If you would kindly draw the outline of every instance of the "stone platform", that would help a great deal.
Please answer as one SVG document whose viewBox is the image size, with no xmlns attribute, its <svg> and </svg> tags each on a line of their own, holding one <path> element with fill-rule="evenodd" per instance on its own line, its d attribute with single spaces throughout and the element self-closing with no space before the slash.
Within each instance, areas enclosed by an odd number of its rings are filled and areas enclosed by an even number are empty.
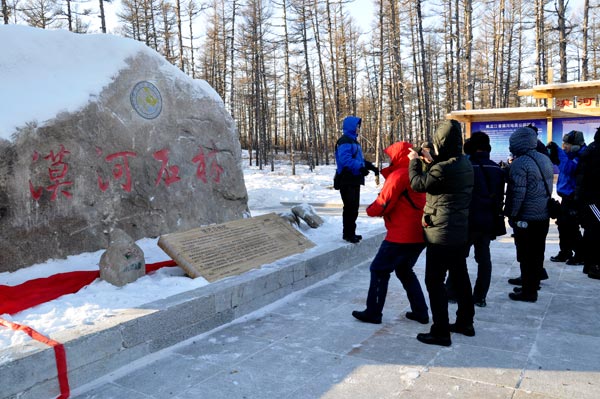
<svg viewBox="0 0 600 399">
<path fill-rule="evenodd" d="M 230 322 L 276 301 L 296 291 L 301 290 L 325 279 L 334 274 L 352 267 L 373 257 L 383 238 L 382 233 L 364 239 L 359 245 L 344 244 L 340 238 L 340 247 L 327 250 L 316 248 L 301 254 L 293 255 L 282 267 L 255 269 L 241 275 L 218 281 L 203 287 L 125 311 L 105 322 L 89 326 L 85 325 L 52 335 L 52 339 L 64 344 L 67 357 L 69 383 L 72 390 L 127 365 L 139 359 Z M 0 365 L 1 398 L 44 398 L 57 397 L 59 393 L 54 352 L 52 348 L 34 342 L 35 351 L 10 348 L 11 362 Z"/>
</svg>

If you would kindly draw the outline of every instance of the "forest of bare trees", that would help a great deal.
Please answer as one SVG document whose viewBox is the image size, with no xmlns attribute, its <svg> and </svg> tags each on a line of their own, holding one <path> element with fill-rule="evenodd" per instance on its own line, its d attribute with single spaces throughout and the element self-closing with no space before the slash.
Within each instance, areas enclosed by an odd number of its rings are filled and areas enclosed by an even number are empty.
<svg viewBox="0 0 600 399">
<path fill-rule="evenodd" d="M 547 70 L 552 67 L 559 82 L 600 79 L 600 8 L 597 0 L 449 0 L 372 0 L 374 13 L 369 27 L 361 26 L 351 15 L 353 0 L 121 0 L 117 15 L 119 26 L 109 32 L 142 41 L 190 76 L 208 81 L 221 96 L 227 109 L 235 119 L 242 148 L 250 150 L 250 162 L 261 167 L 272 167 L 274 156 L 288 156 L 294 166 L 297 161 L 313 166 L 331 163 L 342 119 L 349 114 L 363 117 L 362 143 L 368 158 L 379 163 L 382 149 L 397 140 L 419 142 L 429 138 L 438 121 L 450 111 L 464 109 L 468 100 L 476 108 L 513 107 L 531 105 L 517 95 L 518 90 L 547 83 Z M 105 0 L 1 0 L 4 24 L 25 24 L 46 29 L 67 29 L 80 34 L 106 32 Z"/>
</svg>

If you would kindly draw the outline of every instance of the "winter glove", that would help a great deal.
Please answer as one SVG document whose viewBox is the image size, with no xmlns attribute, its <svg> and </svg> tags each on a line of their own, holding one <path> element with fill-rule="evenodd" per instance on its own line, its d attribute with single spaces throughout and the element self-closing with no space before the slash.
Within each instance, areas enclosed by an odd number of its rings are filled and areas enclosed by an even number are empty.
<svg viewBox="0 0 600 399">
<path fill-rule="evenodd" d="M 360 170 L 359 170 L 362 175 L 363 176 L 367 176 L 369 174 L 369 170 L 365 167 L 361 167 Z"/>
<path fill-rule="evenodd" d="M 555 165 L 559 165 L 560 163 L 559 157 L 558 152 L 559 154 L 559 149 L 558 145 L 554 142 L 550 141 L 546 146 L 547 149 L 550 157 L 551 162 Z"/>
<path fill-rule="evenodd" d="M 365 165 L 366 169 L 373 171 L 376 176 L 378 176 L 380 172 L 378 168 L 372 163 L 368 161 L 365 161 Z"/>
</svg>

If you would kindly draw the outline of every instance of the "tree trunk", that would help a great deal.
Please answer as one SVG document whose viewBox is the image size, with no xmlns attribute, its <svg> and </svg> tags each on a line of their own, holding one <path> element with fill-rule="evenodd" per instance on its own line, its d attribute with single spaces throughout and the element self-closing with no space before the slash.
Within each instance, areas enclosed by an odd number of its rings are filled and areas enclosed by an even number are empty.
<svg viewBox="0 0 600 399">
<path fill-rule="evenodd" d="M 589 7 L 589 0 L 585 0 L 583 8 L 582 34 L 582 46 L 581 69 L 582 70 L 581 79 L 583 81 L 588 81 L 588 29 Z"/>
<path fill-rule="evenodd" d="M 377 123 L 376 134 L 375 157 L 375 165 L 379 165 L 380 161 L 380 155 L 381 139 L 383 128 L 383 106 L 384 62 L 383 54 L 384 44 L 384 19 L 383 0 L 379 0 L 379 48 L 380 46 L 379 55 L 379 77 L 377 99 Z M 376 185 L 379 185 L 379 174 L 375 178 Z"/>
<path fill-rule="evenodd" d="M 102 33 L 106 33 L 106 24 L 104 6 L 104 0 L 99 0 L 100 17 L 101 25 L 101 29 Z"/>
<path fill-rule="evenodd" d="M 306 9 L 303 3 L 301 19 L 302 19 L 301 24 L 302 43 L 304 51 L 304 57 L 306 80 L 308 112 L 309 133 L 308 134 L 308 157 L 309 169 L 312 173 L 315 165 L 313 156 L 314 150 L 315 132 L 316 134 L 315 119 L 314 94 L 310 68 L 308 48 L 307 23 Z"/>
<path fill-rule="evenodd" d="M 234 75 L 235 77 L 234 52 L 235 49 L 234 42 L 236 30 L 235 29 L 236 25 L 235 25 L 237 10 L 237 0 L 232 0 L 232 6 L 231 27 L 230 50 L 230 96 L 229 100 L 231 117 L 235 118 L 235 114 L 234 112 L 235 108 L 234 103 L 235 88 L 235 84 Z"/>
<path fill-rule="evenodd" d="M 465 32 L 464 37 L 466 77 L 466 86 L 467 90 L 466 95 L 468 100 L 472 102 L 474 101 L 474 90 L 472 66 L 473 33 L 473 20 L 472 22 L 473 9 L 472 0 L 464 0 L 464 6 Z"/>
<path fill-rule="evenodd" d="M 180 0 L 176 0 L 176 7 L 177 29 L 178 34 L 179 52 L 179 60 L 178 65 L 181 70 L 184 71 L 184 67 L 183 46 L 183 35 L 182 28 L 181 13 L 181 9 Z"/>
<path fill-rule="evenodd" d="M 284 55 L 285 83 L 286 91 L 285 95 L 286 99 L 286 105 L 284 111 L 284 146 L 287 147 L 287 139 L 289 136 L 290 156 L 290 160 L 292 171 L 292 175 L 296 174 L 295 166 L 294 139 L 294 131 L 292 121 L 292 100 L 291 87 L 290 64 L 290 58 L 289 39 L 287 17 L 287 7 L 286 0 L 283 0 L 284 47 L 285 52 Z"/>
<path fill-rule="evenodd" d="M 557 0 L 556 7 L 558 21 L 559 43 L 560 76 L 560 83 L 567 83 L 567 44 L 566 11 L 565 0 Z"/>
<path fill-rule="evenodd" d="M 427 62 L 425 44 L 423 33 L 423 25 L 421 9 L 421 0 L 416 0 L 417 27 L 420 47 L 420 58 L 422 73 L 423 99 L 422 107 L 424 111 L 424 132 L 426 137 L 431 137 L 431 108 L 429 91 L 430 91 L 427 66 Z"/>
</svg>

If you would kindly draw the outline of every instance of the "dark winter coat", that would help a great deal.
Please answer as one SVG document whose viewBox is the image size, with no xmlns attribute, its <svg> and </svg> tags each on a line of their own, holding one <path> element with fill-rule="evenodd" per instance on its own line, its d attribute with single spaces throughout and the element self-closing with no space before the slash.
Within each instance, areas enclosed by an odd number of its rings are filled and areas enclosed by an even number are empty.
<svg viewBox="0 0 600 399">
<path fill-rule="evenodd" d="M 469 214 L 469 230 L 473 232 L 480 232 L 488 234 L 493 234 L 494 230 L 494 217 L 501 214 L 504 201 L 505 177 L 505 173 L 500 166 L 490 159 L 489 152 L 475 152 L 468 157 L 474 169 L 474 183 L 473 194 Z"/>
<path fill-rule="evenodd" d="M 600 205 L 600 130 L 599 128 L 594 137 L 594 142 L 589 145 L 581 155 L 580 162 L 576 175 L 576 182 L 575 199 L 580 206 L 592 204 Z"/>
<path fill-rule="evenodd" d="M 411 160 L 409 164 L 409 176 L 411 187 L 418 192 L 426 192 L 426 203 L 422 222 L 426 241 L 431 244 L 450 245 L 465 245 L 468 240 L 468 228 L 469 210 L 474 182 L 473 169 L 470 162 L 462 152 L 462 135 L 459 123 L 455 120 L 442 122 L 434 134 L 433 142 L 435 154 L 434 161 L 426 171 L 423 170 L 422 160 L 418 159 Z"/>
<path fill-rule="evenodd" d="M 549 157 L 542 154 L 536 150 L 537 142 L 537 133 L 529 127 L 518 128 L 509 138 L 509 149 L 516 158 L 510 165 L 506 197 L 505 215 L 514 220 L 533 221 L 541 221 L 549 218 L 547 206 L 548 197 L 544 185 L 544 179 L 550 191 L 553 186 L 553 167 Z"/>
<path fill-rule="evenodd" d="M 388 147 L 384 151 L 390 158 L 390 166 L 380 172 L 386 180 L 382 189 L 375 201 L 365 210 L 370 217 L 383 217 L 387 231 L 386 241 L 397 243 L 420 243 L 424 241 L 421 223 L 425 201 L 425 194 L 414 192 L 409 184 L 408 169 L 409 160 L 408 158 L 409 148 L 412 148 L 412 144 L 405 142 L 397 142 Z"/>
<path fill-rule="evenodd" d="M 365 180 L 364 176 L 361 172 L 361 168 L 365 168 L 365 163 L 362 149 L 357 140 L 357 128 L 361 123 L 361 118 L 353 116 L 347 116 L 343 122 L 343 135 L 337 140 L 335 154 L 337 166 L 336 172 L 341 175 L 340 185 L 364 185 Z"/>
</svg>

